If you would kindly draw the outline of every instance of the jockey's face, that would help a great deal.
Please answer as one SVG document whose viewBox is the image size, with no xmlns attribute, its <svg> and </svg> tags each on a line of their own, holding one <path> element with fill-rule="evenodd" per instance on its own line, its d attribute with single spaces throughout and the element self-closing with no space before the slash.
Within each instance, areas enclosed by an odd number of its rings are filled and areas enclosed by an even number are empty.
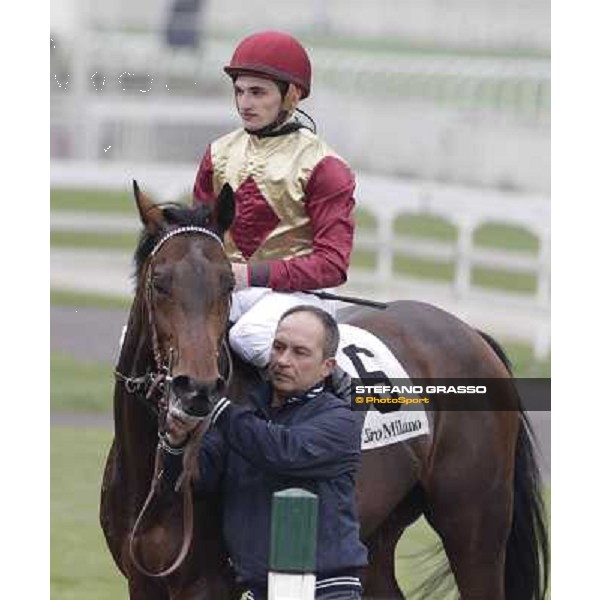
<svg viewBox="0 0 600 600">
<path fill-rule="evenodd" d="M 241 75 L 235 79 L 234 88 L 236 106 L 242 120 L 244 128 L 250 131 L 260 130 L 274 122 L 277 118 L 282 108 L 282 100 L 281 93 L 278 87 L 273 81 L 253 76 Z"/>
<path fill-rule="evenodd" d="M 306 391 L 330 374 L 335 365 L 335 358 L 324 356 L 323 351 L 325 332 L 322 324 L 316 316 L 308 312 L 297 312 L 290 315 L 280 322 L 276 331 L 272 347 L 269 368 L 272 383 L 277 395 L 283 397 Z"/>
</svg>

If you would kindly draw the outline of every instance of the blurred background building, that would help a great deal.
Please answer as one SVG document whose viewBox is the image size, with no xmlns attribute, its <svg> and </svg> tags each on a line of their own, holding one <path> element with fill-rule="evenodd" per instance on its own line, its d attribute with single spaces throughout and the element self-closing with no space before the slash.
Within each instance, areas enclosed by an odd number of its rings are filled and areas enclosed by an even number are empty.
<svg viewBox="0 0 600 600">
<path fill-rule="evenodd" d="M 316 120 L 320 133 L 358 171 L 358 236 L 350 279 L 344 291 L 381 299 L 414 298 L 435 303 L 502 338 L 530 344 L 537 358 L 547 357 L 550 347 L 550 121 L 550 6 L 548 0 L 243 0 L 142 0 L 91 2 L 87 0 L 53 0 L 51 11 L 51 182 L 54 194 L 70 190 L 128 190 L 132 176 L 161 200 L 189 197 L 199 159 L 212 139 L 238 126 L 228 77 L 221 71 L 239 38 L 262 29 L 283 29 L 298 36 L 310 50 L 314 71 L 313 94 L 303 107 Z M 64 243 L 52 247 L 52 284 L 56 289 L 73 288 L 127 294 L 130 253 L 117 249 L 74 248 Z M 55 232 L 130 231 L 137 227 L 135 220 L 106 214 L 101 218 L 88 208 L 63 210 L 58 202 L 51 216 Z M 81 270 L 87 275 L 74 283 Z"/>
</svg>

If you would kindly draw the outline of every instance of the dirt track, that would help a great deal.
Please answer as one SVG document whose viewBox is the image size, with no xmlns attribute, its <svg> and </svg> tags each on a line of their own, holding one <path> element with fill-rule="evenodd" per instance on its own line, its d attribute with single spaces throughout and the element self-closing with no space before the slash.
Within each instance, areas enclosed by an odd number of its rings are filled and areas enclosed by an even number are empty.
<svg viewBox="0 0 600 600">
<path fill-rule="evenodd" d="M 128 315 L 128 310 L 88 308 L 79 308 L 52 306 L 51 311 L 51 351 L 66 353 L 80 360 L 108 361 L 113 363 L 116 359 L 121 330 L 126 323 Z M 545 481 L 550 483 L 550 412 L 530 412 L 529 415 L 540 444 L 542 473 Z M 52 416 L 51 425 L 98 426 L 111 426 L 111 419 L 106 415 L 86 415 L 62 414 Z"/>
</svg>

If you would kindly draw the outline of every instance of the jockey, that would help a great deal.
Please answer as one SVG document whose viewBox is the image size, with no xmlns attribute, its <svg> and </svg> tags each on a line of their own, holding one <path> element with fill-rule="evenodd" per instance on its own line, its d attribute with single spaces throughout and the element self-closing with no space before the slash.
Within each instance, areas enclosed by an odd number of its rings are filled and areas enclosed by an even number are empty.
<svg viewBox="0 0 600 600">
<path fill-rule="evenodd" d="M 259 367 L 266 367 L 275 329 L 280 316 L 290 307 L 300 304 L 314 304 L 333 314 L 333 305 L 303 292 L 337 286 L 345 282 L 353 243 L 354 225 L 353 215 L 355 180 L 353 172 L 341 157 L 295 116 L 298 103 L 309 96 L 311 89 L 311 64 L 307 52 L 295 38 L 283 32 L 268 31 L 251 35 L 240 42 L 224 71 L 232 78 L 236 107 L 244 126 L 210 143 L 200 164 L 194 187 L 194 202 L 213 203 L 225 183 L 229 183 L 235 192 L 236 219 L 225 237 L 226 250 L 232 264 L 236 282 L 230 316 L 233 323 L 229 337 L 231 348 L 245 360 Z"/>
</svg>

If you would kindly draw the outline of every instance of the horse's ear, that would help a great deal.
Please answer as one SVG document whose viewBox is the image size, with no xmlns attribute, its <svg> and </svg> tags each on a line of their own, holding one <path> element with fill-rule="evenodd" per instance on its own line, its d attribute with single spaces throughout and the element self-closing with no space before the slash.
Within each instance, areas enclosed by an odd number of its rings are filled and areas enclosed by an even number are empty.
<svg viewBox="0 0 600 600">
<path fill-rule="evenodd" d="M 224 234 L 229 229 L 233 222 L 235 215 L 235 199 L 233 190 L 229 184 L 225 183 L 216 202 L 217 212 L 215 220 L 219 233 Z"/>
<path fill-rule="evenodd" d="M 133 190 L 140 218 L 148 232 L 152 234 L 156 233 L 164 227 L 164 219 L 160 207 L 151 200 L 145 193 L 140 190 L 136 180 L 133 180 Z"/>
</svg>

